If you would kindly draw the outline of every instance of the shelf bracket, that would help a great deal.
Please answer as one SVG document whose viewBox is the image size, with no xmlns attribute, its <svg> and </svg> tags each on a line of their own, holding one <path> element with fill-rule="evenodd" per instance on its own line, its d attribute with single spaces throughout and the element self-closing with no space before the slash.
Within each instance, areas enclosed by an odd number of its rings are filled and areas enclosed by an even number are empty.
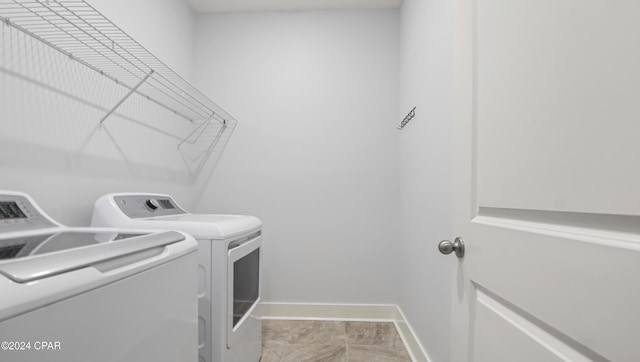
<svg viewBox="0 0 640 362">
<path fill-rule="evenodd" d="M 140 86 L 146 82 L 146 81 L 154 72 L 155 71 L 151 70 L 150 71 L 137 85 L 130 89 L 130 91 L 110 110 L 105 114 L 99 122 L 99 126 L 101 127 L 104 122 L 120 105 L 134 93 L 135 93 Z"/>
</svg>

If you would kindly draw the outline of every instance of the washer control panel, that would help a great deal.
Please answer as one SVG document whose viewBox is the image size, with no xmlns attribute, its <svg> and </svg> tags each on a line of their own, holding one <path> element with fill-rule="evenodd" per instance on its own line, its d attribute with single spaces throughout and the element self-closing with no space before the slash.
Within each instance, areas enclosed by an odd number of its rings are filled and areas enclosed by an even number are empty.
<svg viewBox="0 0 640 362">
<path fill-rule="evenodd" d="M 0 233 L 44 228 L 57 226 L 41 213 L 27 197 L 19 195 L 5 194 L 0 194 Z"/>
<path fill-rule="evenodd" d="M 180 208 L 172 198 L 166 195 L 123 195 L 119 196 L 114 196 L 114 200 L 119 209 L 127 216 L 132 219 L 171 215 L 186 214 L 186 211 Z"/>
</svg>

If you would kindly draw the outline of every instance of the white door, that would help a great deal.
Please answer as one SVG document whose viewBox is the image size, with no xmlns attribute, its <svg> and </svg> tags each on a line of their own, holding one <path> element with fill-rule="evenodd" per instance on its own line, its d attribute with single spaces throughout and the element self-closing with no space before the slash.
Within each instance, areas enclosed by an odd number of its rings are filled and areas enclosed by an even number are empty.
<svg viewBox="0 0 640 362">
<path fill-rule="evenodd" d="M 454 272 L 451 361 L 640 361 L 640 0 L 456 0 L 456 61 L 455 66 L 456 104 L 454 134 L 454 235 L 464 238 L 466 249 Z"/>
</svg>

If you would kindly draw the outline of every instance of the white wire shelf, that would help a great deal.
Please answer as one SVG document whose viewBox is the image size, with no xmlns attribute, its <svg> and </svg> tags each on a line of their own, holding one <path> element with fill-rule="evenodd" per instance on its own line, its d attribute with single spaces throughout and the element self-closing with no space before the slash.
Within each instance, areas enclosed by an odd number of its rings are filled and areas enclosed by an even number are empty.
<svg viewBox="0 0 640 362">
<path fill-rule="evenodd" d="M 97 122 L 99 126 L 108 121 L 110 116 L 118 114 L 119 108 L 123 103 L 148 101 L 163 109 L 179 121 L 190 123 L 187 132 L 174 134 L 169 131 L 161 131 L 173 138 L 180 153 L 188 147 L 188 153 L 181 156 L 196 163 L 188 165 L 191 172 L 197 174 L 219 142 L 226 142 L 238 122 L 220 107 L 152 54 L 85 1 L 79 0 L 0 0 L 0 21 L 6 26 L 40 42 L 97 73 L 107 81 L 113 82 L 127 90 L 117 101 L 102 108 L 107 110 Z M 2 71 L 18 73 L 8 67 L 3 67 Z"/>
</svg>

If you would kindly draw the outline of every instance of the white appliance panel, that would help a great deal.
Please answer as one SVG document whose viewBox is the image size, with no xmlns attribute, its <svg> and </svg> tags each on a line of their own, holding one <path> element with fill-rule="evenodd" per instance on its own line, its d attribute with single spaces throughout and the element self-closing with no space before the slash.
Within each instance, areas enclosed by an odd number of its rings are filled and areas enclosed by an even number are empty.
<svg viewBox="0 0 640 362">
<path fill-rule="evenodd" d="M 45 289 L 50 286 L 73 285 L 77 294 L 72 297 L 61 296 L 55 302 L 0 322 L 0 336 L 3 341 L 25 342 L 30 343 L 29 350 L 0 350 L 0 361 L 26 362 L 43 361 L 58 362 L 81 361 L 109 362 L 116 361 L 156 362 L 195 361 L 197 353 L 195 342 L 197 338 L 196 320 L 197 308 L 193 296 L 196 290 L 196 252 L 191 252 L 177 259 L 163 263 L 152 268 L 99 286 L 95 285 L 97 270 L 92 267 L 61 275 L 37 282 L 34 286 L 21 285 L 14 289 L 31 287 Z M 2 278 L 0 289 L 5 289 L 12 281 Z M 116 275 L 118 270 L 105 273 Z"/>
</svg>

